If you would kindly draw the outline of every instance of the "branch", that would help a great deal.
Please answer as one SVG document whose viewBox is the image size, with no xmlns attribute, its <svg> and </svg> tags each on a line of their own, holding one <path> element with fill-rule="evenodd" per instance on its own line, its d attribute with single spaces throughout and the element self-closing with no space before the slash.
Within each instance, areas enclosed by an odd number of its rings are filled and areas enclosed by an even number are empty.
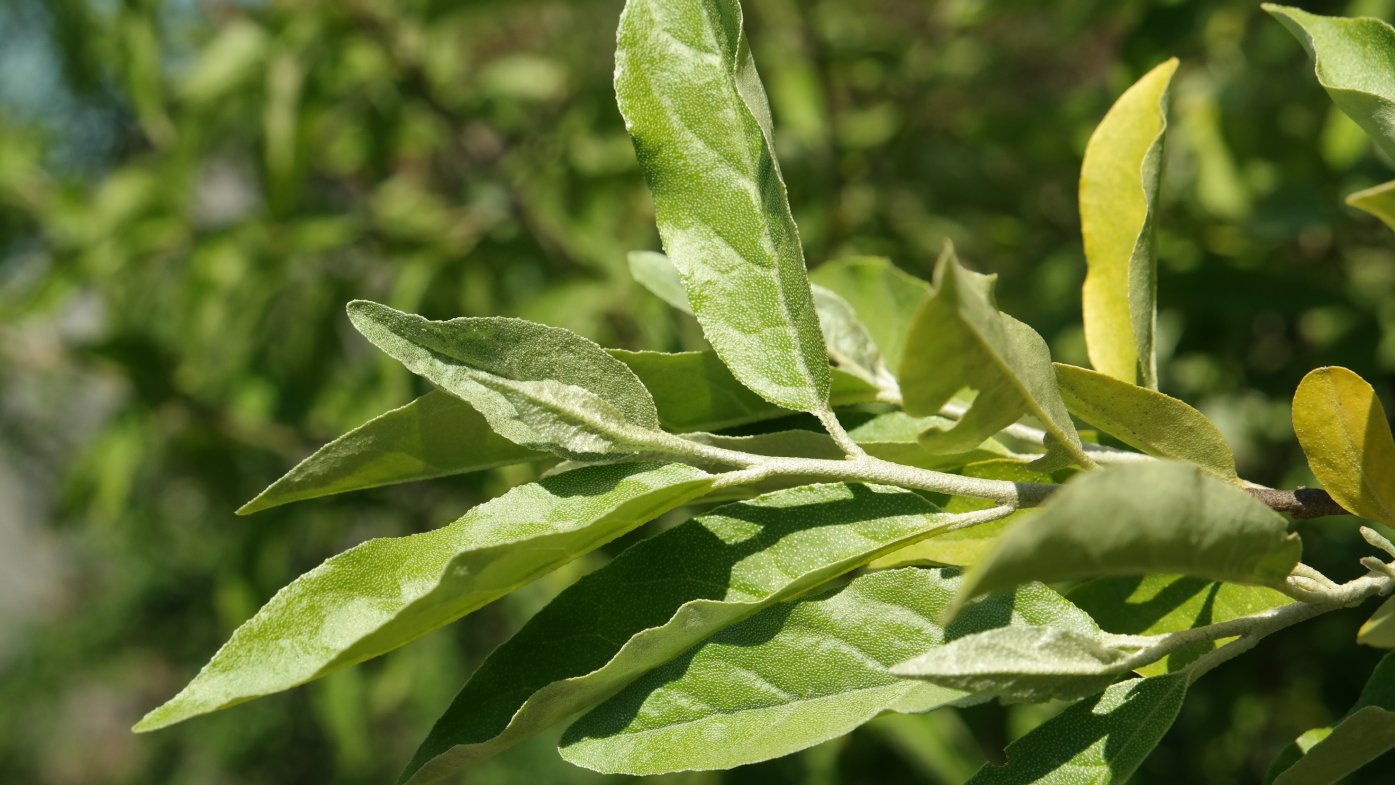
<svg viewBox="0 0 1395 785">
<path fill-rule="evenodd" d="M 1246 488 L 1251 494 L 1274 510 L 1291 514 L 1295 519 L 1307 519 L 1337 515 L 1353 515 L 1349 511 L 1342 507 L 1325 491 L 1320 489 L 1302 488 L 1290 491 L 1261 488 Z"/>
</svg>

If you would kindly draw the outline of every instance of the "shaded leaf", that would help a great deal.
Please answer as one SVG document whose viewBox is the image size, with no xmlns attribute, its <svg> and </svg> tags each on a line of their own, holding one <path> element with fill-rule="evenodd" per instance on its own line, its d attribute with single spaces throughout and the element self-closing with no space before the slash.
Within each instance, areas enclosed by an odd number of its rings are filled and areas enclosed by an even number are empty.
<svg viewBox="0 0 1395 785">
<path fill-rule="evenodd" d="M 658 413 L 649 392 L 631 370 L 594 343 L 567 330 L 504 317 L 462 318 L 437 323 L 371 302 L 355 301 L 348 306 L 353 325 L 379 348 L 447 392 L 466 401 L 483 415 L 495 432 L 522 446 L 554 452 L 574 460 L 587 460 L 611 454 L 636 452 L 643 448 L 647 434 L 660 428 Z"/>
<path fill-rule="evenodd" d="M 773 404 L 816 413 L 826 409 L 830 383 L 827 358 L 805 270 L 802 249 L 773 149 L 769 107 L 742 30 L 742 12 L 736 0 L 629 0 L 619 22 L 615 80 L 618 103 L 655 202 L 658 226 L 667 254 L 682 274 L 689 303 L 714 349 L 741 382 Z"/>
<path fill-rule="evenodd" d="M 1395 524 L 1395 443 L 1382 405 L 1373 388 L 1353 371 L 1339 367 L 1326 367 L 1312 370 L 1300 383 L 1294 397 L 1292 412 L 1293 426 L 1314 475 L 1331 496 L 1344 508 L 1360 516 L 1388 524 Z"/>
<path fill-rule="evenodd" d="M 1301 541 L 1287 532 L 1286 520 L 1244 491 L 1206 475 L 1198 467 L 1162 460 L 1117 466 L 1079 475 L 1055 492 L 1032 518 L 1007 530 L 992 552 L 966 576 L 964 599 L 1001 590 L 1029 580 L 1054 581 L 1116 575 L 1171 573 L 1248 584 L 1280 586 L 1301 557 Z"/>
<path fill-rule="evenodd" d="M 606 566 L 569 587 L 488 658 L 461 691 L 414 757 L 405 779 L 414 783 L 432 782 L 506 748 L 573 713 L 600 702 L 637 677 L 724 628 L 778 602 L 784 601 L 904 544 L 931 535 L 936 527 L 954 519 L 916 494 L 889 488 L 835 484 L 805 486 L 722 507 L 634 546 Z"/>
<path fill-rule="evenodd" d="M 1391 598 L 1384 601 L 1373 615 L 1363 624 L 1358 633 L 1357 639 L 1359 643 L 1378 648 L 1395 649 L 1395 598 Z"/>
<path fill-rule="evenodd" d="M 374 418 L 318 449 L 237 511 L 244 515 L 292 502 L 346 492 L 482 470 L 505 465 L 551 458 L 549 454 L 524 448 L 494 433 L 486 420 L 467 403 L 444 392 L 434 390 L 412 402 Z"/>
<path fill-rule="evenodd" d="M 877 346 L 893 374 L 898 372 L 909 324 L 922 302 L 931 292 L 930 284 L 903 271 L 883 257 L 856 257 L 822 264 L 810 273 L 813 282 L 839 295 L 851 306 Z"/>
<path fill-rule="evenodd" d="M 140 721 L 135 730 L 148 731 L 298 685 L 390 651 L 448 623 L 657 516 L 701 495 L 711 485 L 712 476 L 688 466 L 633 463 L 586 467 L 515 488 L 440 529 L 406 537 L 371 540 L 334 557 L 286 586 L 240 628 L 184 690 Z"/>
<path fill-rule="evenodd" d="M 632 251 L 626 256 L 632 277 L 649 291 L 674 308 L 688 314 L 692 313 L 682 279 L 677 269 L 664 254 L 651 251 Z"/>
<path fill-rule="evenodd" d="M 1290 604 L 1295 601 L 1280 592 L 1266 587 L 1217 582 L 1177 575 L 1149 575 L 1093 579 L 1075 587 L 1066 596 L 1087 613 L 1104 629 L 1112 633 L 1132 635 L 1160 635 L 1223 622 Z M 1174 652 L 1162 660 L 1135 669 L 1140 675 L 1149 676 L 1178 671 L 1224 643 L 1203 641 Z"/>
<path fill-rule="evenodd" d="M 1156 313 L 1156 263 L 1154 251 L 1154 214 L 1160 180 L 1163 140 L 1167 123 L 1166 103 L 1171 80 L 1179 64 L 1175 58 L 1158 65 L 1121 95 L 1095 130 L 1086 146 L 1079 187 L 1081 223 L 1088 271 L 1083 288 L 1083 312 L 1086 341 L 1091 363 L 1097 371 L 1122 381 L 1157 388 L 1154 340 Z"/>
<path fill-rule="evenodd" d="M 1133 679 L 1109 687 L 1096 698 L 1080 701 L 1008 746 L 1006 766 L 985 765 L 966 785 L 1108 785 L 1125 783 L 1157 745 L 1175 720 L 1187 690 L 1187 677 L 1181 674 L 1144 679 Z"/>
<path fill-rule="evenodd" d="M 923 302 L 912 324 L 901 364 L 901 384 L 905 410 L 914 415 L 934 415 L 966 385 L 979 393 L 964 417 L 948 430 L 931 429 L 921 436 L 921 443 L 933 452 L 967 452 L 1029 413 L 1041 421 L 1048 434 L 1049 452 L 1062 452 L 1081 466 L 1094 466 L 1084 450 L 1058 389 L 1046 344 L 1030 327 L 998 311 L 993 296 L 994 277 L 974 273 L 961 266 L 948 246 L 936 266 L 934 294 Z"/>
<path fill-rule="evenodd" d="M 956 637 L 1006 624 L 1058 624 L 1064 629 L 1093 630 L 1093 622 L 1048 588 L 1033 584 L 978 605 L 946 628 L 939 622 L 959 583 L 954 571 L 905 569 L 868 574 L 825 596 L 782 603 L 727 629 L 681 657 L 649 673 L 579 719 L 565 734 L 559 747 L 565 760 L 597 771 L 648 774 L 697 769 L 724 769 L 781 756 L 847 733 L 882 712 L 923 712 L 950 703 L 961 705 L 984 699 L 891 673 L 892 665 Z"/>
<path fill-rule="evenodd" d="M 851 306 L 840 296 L 824 288 L 816 286 L 812 290 L 821 330 L 823 334 L 829 356 L 839 368 L 883 389 L 896 390 L 896 382 L 885 365 L 877 346 Z"/>
<path fill-rule="evenodd" d="M 1156 391 L 1121 381 L 1106 375 L 1078 367 L 1057 363 L 1053 365 L 1063 399 L 1072 414 L 1129 445 L 1150 455 L 1188 461 L 1223 479 L 1238 482 L 1233 455 L 1223 436 L 1205 416 L 1184 402 Z"/>
<path fill-rule="evenodd" d="M 1336 725 L 1310 730 L 1279 753 L 1265 778 L 1266 785 L 1333 785 L 1395 747 L 1395 654 L 1387 654 L 1376 667 L 1352 709 Z"/>
</svg>

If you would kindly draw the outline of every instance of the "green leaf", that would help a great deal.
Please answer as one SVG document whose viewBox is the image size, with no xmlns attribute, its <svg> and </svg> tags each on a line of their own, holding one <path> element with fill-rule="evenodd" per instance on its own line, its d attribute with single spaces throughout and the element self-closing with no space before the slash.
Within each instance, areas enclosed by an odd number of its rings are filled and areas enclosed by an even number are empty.
<svg viewBox="0 0 1395 785">
<path fill-rule="evenodd" d="M 1134 84 L 1116 101 L 1092 135 L 1086 147 L 1079 186 L 1081 225 L 1088 271 L 1083 290 L 1083 312 L 1086 341 L 1091 364 L 1103 374 L 1152 389 L 1157 387 L 1154 341 L 1156 314 L 1156 265 L 1153 236 L 1169 87 L 1179 62 L 1174 58 L 1160 64 Z"/>
<path fill-rule="evenodd" d="M 649 673 L 579 719 L 564 735 L 559 749 L 566 760 L 589 769 L 640 775 L 697 769 L 725 769 L 785 755 L 844 734 L 883 712 L 924 712 L 943 705 L 979 702 L 985 698 L 894 675 L 891 666 L 955 637 L 1007 624 L 1058 624 L 1068 628 L 1092 630 L 1093 622 L 1050 589 L 1036 584 L 996 597 L 944 627 L 939 621 L 960 582 L 953 571 L 906 569 L 867 574 L 824 596 L 780 604 L 727 629 L 677 659 Z"/>
<path fill-rule="evenodd" d="M 476 508 L 444 528 L 407 537 L 371 540 L 332 558 L 282 589 L 251 619 L 242 625 L 189 685 L 167 703 L 151 712 L 135 727 L 139 731 L 152 730 L 301 684 L 399 647 L 470 612 L 659 515 L 703 494 L 714 477 L 690 466 L 634 463 L 586 467 L 522 486 Z"/>
<path fill-rule="evenodd" d="M 1370 384 L 1350 370 L 1339 367 L 1325 367 L 1309 372 L 1300 383 L 1294 397 L 1292 412 L 1294 429 L 1314 475 L 1331 496 L 1344 508 L 1360 516 L 1388 524 L 1395 524 L 1395 443 L 1382 405 Z"/>
<path fill-rule="evenodd" d="M 1005 517 L 983 524 L 947 533 L 916 543 L 876 561 L 872 566 L 880 569 L 907 564 L 932 564 L 967 567 L 985 558 L 1004 531 L 1022 517 L 1030 515 L 1030 511 L 1019 511 Z M 1050 475 L 1032 469 L 1017 460 L 991 459 L 965 465 L 961 473 L 968 477 L 1016 482 L 1051 483 Z M 953 497 L 944 505 L 947 512 L 965 512 L 989 508 L 994 504 L 986 500 L 967 497 Z"/>
<path fill-rule="evenodd" d="M 1334 726 L 1311 729 L 1279 753 L 1264 781 L 1273 785 L 1333 785 L 1395 747 L 1395 654 L 1388 654 L 1379 663 L 1352 709 Z"/>
<path fill-rule="evenodd" d="M 577 711 L 593 706 L 643 673 L 667 661 L 725 627 L 808 590 L 904 544 L 933 534 L 936 527 L 955 520 L 916 494 L 891 488 L 833 484 L 789 489 L 720 508 L 634 546 L 610 563 L 564 591 L 480 666 L 419 749 L 404 778 L 414 783 L 432 782 L 502 750 Z"/>
<path fill-rule="evenodd" d="M 935 647 L 892 668 L 892 672 L 901 676 L 924 679 L 944 687 L 971 693 L 987 693 L 1018 701 L 1040 702 L 1055 699 L 1076 699 L 1102 692 L 1119 674 L 1128 670 L 1128 657 L 1140 649 L 1136 646 L 1121 646 L 1092 626 L 1085 631 L 1042 625 L 1012 626 L 988 630 Z"/>
<path fill-rule="evenodd" d="M 1177 575 L 1149 575 L 1095 579 L 1074 587 L 1068 594 L 1069 599 L 1096 620 L 1102 628 L 1112 633 L 1131 635 L 1161 635 L 1232 620 L 1291 604 L 1293 600 L 1280 592 L 1266 587 L 1217 582 Z M 1149 676 L 1178 671 L 1223 643 L 1204 641 L 1175 652 L 1162 660 L 1136 669 L 1140 675 Z"/>
<path fill-rule="evenodd" d="M 1223 479 L 1238 483 L 1233 454 L 1220 432 L 1204 415 L 1184 402 L 1156 391 L 1120 381 L 1104 374 L 1073 366 L 1055 363 L 1056 378 L 1066 405 L 1072 414 L 1129 445 L 1153 456 L 1188 461 Z"/>
<path fill-rule="evenodd" d="M 1048 434 L 1049 452 L 1062 451 L 1082 467 L 1094 466 L 1084 450 L 1057 387 L 1047 345 L 1030 327 L 998 311 L 993 294 L 995 277 L 976 274 L 962 267 L 948 245 L 935 268 L 935 293 L 922 304 L 912 324 L 901 364 L 901 383 L 905 410 L 914 415 L 934 415 L 966 385 L 979 393 L 965 416 L 949 430 L 930 429 L 920 439 L 925 448 L 939 452 L 968 452 L 1028 413 L 1040 420 Z"/>
<path fill-rule="evenodd" d="M 1080 701 L 1013 743 L 1006 749 L 1007 764 L 1003 766 L 985 765 L 966 785 L 1123 785 L 1157 745 L 1177 717 L 1187 689 L 1187 676 L 1175 675 L 1126 681 L 1109 687 L 1097 698 Z"/>
<path fill-rule="evenodd" d="M 1320 16 L 1294 8 L 1264 3 L 1263 8 L 1285 26 L 1302 44 L 1314 61 L 1315 75 L 1334 103 L 1391 156 L 1395 158 L 1395 29 L 1381 20 L 1373 18 L 1347 18 Z"/>
<path fill-rule="evenodd" d="M 1345 200 L 1346 204 L 1361 210 L 1379 219 L 1391 229 L 1395 231 L 1395 181 L 1391 181 L 1350 194 Z"/>
<path fill-rule="evenodd" d="M 1286 520 L 1244 491 L 1208 476 L 1195 466 L 1160 460 L 1119 466 L 1079 475 L 1055 492 L 1032 518 L 1010 528 L 986 559 L 975 566 L 966 578 L 963 599 L 998 591 L 1029 580 L 1056 581 L 1115 575 L 1170 573 L 1248 584 L 1281 586 L 1301 555 L 1301 541 L 1287 532 Z"/>
<path fill-rule="evenodd" d="M 897 389 L 896 381 L 887 368 L 877 346 L 851 306 L 837 294 L 822 287 L 814 286 L 812 290 L 819 322 L 829 356 L 839 368 L 877 387 L 890 390 Z"/>
<path fill-rule="evenodd" d="M 742 30 L 742 12 L 736 0 L 629 0 L 619 22 L 615 82 L 618 102 L 654 199 L 659 230 L 668 255 L 682 274 L 689 302 L 713 348 L 741 382 L 774 404 L 814 413 L 826 410 L 830 384 L 828 364 L 803 260 L 802 249 L 772 145 L 770 110 Z"/>
<path fill-rule="evenodd" d="M 664 254 L 651 251 L 633 251 L 628 254 L 628 264 L 632 277 L 646 289 L 677 310 L 691 315 L 692 311 L 682 279 L 677 269 Z"/>
<path fill-rule="evenodd" d="M 486 420 L 467 403 L 442 391 L 432 391 L 408 404 L 378 416 L 320 448 L 238 510 L 238 514 L 245 515 L 292 502 L 375 487 L 465 473 L 552 457 L 520 446 L 494 433 Z"/>
<path fill-rule="evenodd" d="M 593 460 L 601 456 L 639 452 L 644 446 L 646 435 L 660 428 L 658 414 L 651 395 L 631 370 L 594 343 L 567 330 L 508 317 L 462 318 L 437 323 L 372 302 L 356 301 L 349 305 L 349 315 L 356 328 L 379 348 L 447 392 L 466 401 L 482 414 L 495 432 L 524 447 L 553 452 L 574 460 Z"/>
<path fill-rule="evenodd" d="M 666 430 L 680 433 L 718 430 L 765 420 L 788 416 L 790 411 L 775 406 L 753 393 L 735 379 L 715 353 L 710 351 L 670 353 L 642 351 L 609 350 L 610 354 L 628 366 L 650 391 L 658 408 L 660 422 Z M 836 406 L 876 401 L 877 389 L 861 379 L 833 369 L 831 403 Z"/>
<path fill-rule="evenodd" d="M 902 271 L 885 258 L 873 257 L 856 257 L 822 264 L 810 273 L 813 282 L 839 295 L 851 306 L 879 349 L 882 357 L 889 365 L 892 373 L 898 373 L 909 325 L 920 305 L 932 293 L 929 283 Z"/>
<path fill-rule="evenodd" d="M 1374 614 L 1363 624 L 1358 633 L 1358 643 L 1378 648 L 1395 649 L 1395 598 L 1391 598 L 1384 601 Z"/>
<path fill-rule="evenodd" d="M 974 449 L 964 453 L 931 453 L 919 443 L 919 437 L 926 429 L 951 427 L 954 421 L 938 416 L 916 418 L 899 411 L 894 411 L 873 416 L 848 428 L 848 434 L 872 456 L 897 463 L 931 469 L 943 469 L 957 467 L 1012 454 L 1007 448 L 995 439 L 989 439 Z"/>
</svg>

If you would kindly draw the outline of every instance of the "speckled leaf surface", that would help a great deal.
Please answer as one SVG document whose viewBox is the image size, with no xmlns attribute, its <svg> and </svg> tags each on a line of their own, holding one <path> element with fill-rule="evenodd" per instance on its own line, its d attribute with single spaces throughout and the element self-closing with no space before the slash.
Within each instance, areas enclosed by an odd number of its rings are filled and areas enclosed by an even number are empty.
<svg viewBox="0 0 1395 785">
<path fill-rule="evenodd" d="M 349 304 L 350 321 L 373 344 L 443 390 L 469 403 L 485 417 L 493 431 L 524 447 L 553 452 L 574 460 L 589 460 L 608 455 L 637 452 L 646 432 L 660 429 L 658 413 L 651 395 L 633 372 L 594 343 L 570 331 L 517 319 L 500 317 L 462 318 L 437 322 L 364 300 Z"/>
<path fill-rule="evenodd" d="M 743 33 L 741 8 L 735 0 L 629 0 L 620 19 L 616 57 L 615 85 L 618 103 L 655 202 L 657 222 L 666 253 L 682 274 L 688 301 L 713 348 L 741 382 L 767 400 L 790 409 L 814 412 L 826 409 L 830 383 L 828 365 L 797 232 L 773 148 L 770 110 Z"/>
<path fill-rule="evenodd" d="M 945 627 L 939 620 L 955 593 L 959 579 L 953 570 L 900 569 L 865 575 L 823 596 L 782 603 L 727 629 L 682 656 L 643 677 L 578 720 L 562 738 L 562 757 L 592 770 L 648 775 L 692 769 L 723 769 L 782 756 L 841 735 L 883 712 L 924 712 L 949 703 L 977 702 L 985 698 L 894 675 L 890 666 L 956 638 L 1003 625 L 1054 624 L 1053 629 L 1093 630 L 1090 619 L 1044 585 L 1029 585 L 981 604 Z"/>
<path fill-rule="evenodd" d="M 151 730 L 295 686 L 390 651 L 466 614 L 655 517 L 704 493 L 713 477 L 695 468 L 673 464 L 628 463 L 586 467 L 519 487 L 475 509 L 441 529 L 405 537 L 371 540 L 332 558 L 282 589 L 251 619 L 242 625 L 189 685 L 166 704 L 149 713 L 135 729 Z"/>
<path fill-rule="evenodd" d="M 631 681 L 729 625 L 815 587 L 886 552 L 928 535 L 951 518 L 916 494 L 894 489 L 859 485 L 827 484 L 788 489 L 720 508 L 630 548 L 605 567 L 577 582 L 531 619 L 512 639 L 496 650 L 470 679 L 414 757 L 405 779 L 415 783 L 432 782 L 491 755 L 580 710 L 600 702 Z"/>
</svg>

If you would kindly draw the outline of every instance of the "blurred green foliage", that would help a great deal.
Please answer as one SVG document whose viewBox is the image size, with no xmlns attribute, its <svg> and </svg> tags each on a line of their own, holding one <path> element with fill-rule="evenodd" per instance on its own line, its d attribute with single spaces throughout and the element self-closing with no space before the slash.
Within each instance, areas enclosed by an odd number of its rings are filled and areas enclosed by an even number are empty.
<svg viewBox="0 0 1395 785">
<path fill-rule="evenodd" d="M 311 686 L 151 736 L 130 736 L 127 726 L 183 683 L 237 624 L 291 577 L 363 538 L 434 528 L 527 475 L 522 469 L 316 501 L 237 520 L 231 512 L 318 444 L 411 397 L 421 385 L 350 333 L 342 304 L 360 296 L 431 316 L 510 314 L 568 327 L 611 346 L 666 349 L 698 346 L 697 328 L 628 281 L 625 251 L 657 247 L 651 208 L 609 87 L 618 0 L 370 0 L 318 1 L 0 0 L 0 781 L 38 783 L 388 783 L 468 672 L 536 607 L 603 555 L 583 562 L 405 650 Z M 1288 399 L 1301 374 L 1320 364 L 1347 364 L 1390 394 L 1395 376 L 1395 239 L 1378 222 L 1341 205 L 1343 194 L 1390 178 L 1389 165 L 1324 96 L 1293 39 L 1249 1 L 957 0 L 746 0 L 751 38 L 776 114 L 779 149 L 810 264 L 850 253 L 883 254 L 924 277 L 946 236 L 977 269 L 1001 273 L 1002 305 L 1049 337 L 1058 360 L 1084 363 L 1078 291 L 1084 272 L 1074 195 L 1088 133 L 1120 91 L 1166 56 L 1181 56 L 1164 175 L 1159 242 L 1162 388 L 1206 410 L 1232 441 L 1244 477 L 1288 487 L 1311 481 L 1288 426 Z M 1178 724 L 1136 782 L 1256 782 L 1274 753 L 1301 731 L 1341 715 L 1377 658 L 1351 645 L 1361 611 L 1324 618 L 1211 675 L 1188 701 Z M 883 718 L 847 738 L 782 761 L 671 782 L 774 783 L 955 782 L 1045 716 L 1041 707 L 981 707 L 959 714 Z M 544 739 L 515 750 L 471 777 L 471 783 L 591 782 L 605 779 L 564 767 Z M 1304 522 L 1313 564 L 1343 578 L 1355 572 L 1354 522 Z M 1392 16 L 1393 0 L 1309 4 L 1316 12 Z"/>
</svg>

